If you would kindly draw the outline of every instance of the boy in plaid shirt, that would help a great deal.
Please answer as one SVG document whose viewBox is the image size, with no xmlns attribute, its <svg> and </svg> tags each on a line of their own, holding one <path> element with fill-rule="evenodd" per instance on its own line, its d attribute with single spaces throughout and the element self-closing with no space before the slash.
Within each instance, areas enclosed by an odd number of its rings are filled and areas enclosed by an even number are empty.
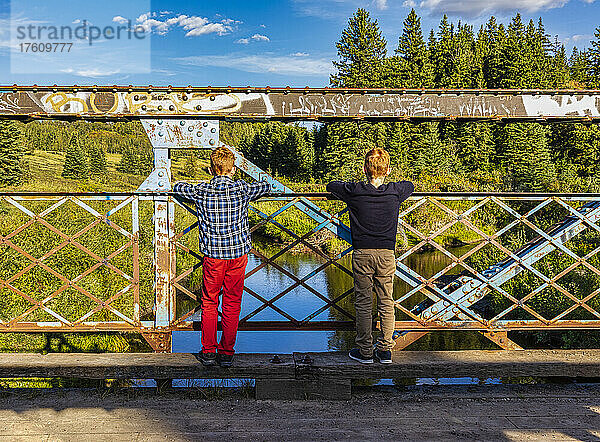
<svg viewBox="0 0 600 442">
<path fill-rule="evenodd" d="M 251 243 L 248 224 L 248 203 L 270 192 L 271 186 L 265 181 L 250 184 L 242 180 L 234 181 L 235 165 L 235 158 L 232 152 L 224 147 L 217 147 L 211 154 L 211 171 L 214 176 L 210 182 L 194 185 L 183 182 L 176 183 L 173 190 L 176 194 L 195 203 L 198 215 L 200 252 L 204 253 L 201 305 L 201 332 L 202 350 L 199 356 L 202 363 L 206 366 L 218 364 L 224 367 L 232 365 L 244 284 L 245 270 L 248 260 L 247 254 L 251 248 Z M 222 290 L 222 335 L 220 341 L 217 345 L 217 327 L 219 296 Z"/>
</svg>

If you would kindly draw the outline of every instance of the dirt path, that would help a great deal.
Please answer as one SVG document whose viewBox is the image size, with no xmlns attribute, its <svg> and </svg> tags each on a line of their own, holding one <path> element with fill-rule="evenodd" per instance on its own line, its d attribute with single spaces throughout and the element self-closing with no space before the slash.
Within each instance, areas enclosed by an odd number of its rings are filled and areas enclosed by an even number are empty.
<svg viewBox="0 0 600 442">
<path fill-rule="evenodd" d="M 528 386 L 442 387 L 421 387 L 356 389 L 350 402 L 308 401 L 258 401 L 233 394 L 218 400 L 199 399 L 199 393 L 180 390 L 159 395 L 146 390 L 111 392 L 95 390 L 58 390 L 32 393 L 11 391 L 0 393 L 0 441 L 76 441 L 115 440 L 119 441 L 214 440 L 390 440 L 600 440 L 600 385 Z"/>
</svg>

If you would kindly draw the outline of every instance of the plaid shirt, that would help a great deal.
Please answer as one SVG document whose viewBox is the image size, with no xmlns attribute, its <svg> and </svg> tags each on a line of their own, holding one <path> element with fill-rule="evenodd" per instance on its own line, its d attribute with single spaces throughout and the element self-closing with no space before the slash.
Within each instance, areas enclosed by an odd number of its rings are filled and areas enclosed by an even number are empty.
<svg viewBox="0 0 600 442">
<path fill-rule="evenodd" d="M 257 182 L 251 184 L 241 180 L 235 181 L 226 176 L 216 176 L 208 183 L 202 183 L 195 185 L 183 182 L 179 182 L 175 184 L 173 191 L 180 196 L 195 203 L 199 221 L 199 249 L 206 256 L 218 259 L 232 259 L 237 258 L 249 252 L 251 245 L 248 222 L 248 208 L 249 202 L 257 199 L 271 191 L 271 185 L 265 181 Z"/>
</svg>

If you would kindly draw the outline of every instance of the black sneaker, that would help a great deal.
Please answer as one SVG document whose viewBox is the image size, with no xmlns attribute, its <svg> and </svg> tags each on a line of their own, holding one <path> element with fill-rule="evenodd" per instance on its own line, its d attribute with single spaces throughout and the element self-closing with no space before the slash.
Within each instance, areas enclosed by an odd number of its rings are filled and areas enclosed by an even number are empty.
<svg viewBox="0 0 600 442">
<path fill-rule="evenodd" d="M 232 365 L 233 359 L 233 355 L 221 354 L 217 354 L 216 359 L 217 357 L 217 363 L 222 367 L 231 367 Z"/>
<path fill-rule="evenodd" d="M 374 353 L 375 358 L 381 363 L 384 364 L 391 364 L 392 362 L 392 356 L 391 351 L 387 351 L 376 349 Z"/>
<path fill-rule="evenodd" d="M 197 354 L 196 353 L 196 358 L 205 366 L 215 366 L 217 362 L 217 357 L 216 353 L 207 353 L 201 352 Z"/>
<path fill-rule="evenodd" d="M 366 364 L 372 364 L 374 361 L 372 356 L 368 357 L 367 356 L 363 356 L 358 348 L 353 348 L 348 354 L 350 358 L 361 363 Z"/>
</svg>

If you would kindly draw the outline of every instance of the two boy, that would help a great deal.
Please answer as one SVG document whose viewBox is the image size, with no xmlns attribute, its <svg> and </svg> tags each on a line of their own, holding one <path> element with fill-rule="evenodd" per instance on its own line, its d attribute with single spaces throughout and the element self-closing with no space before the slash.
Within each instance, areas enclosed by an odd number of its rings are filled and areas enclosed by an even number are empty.
<svg viewBox="0 0 600 442">
<path fill-rule="evenodd" d="M 232 364 L 241 304 L 247 256 L 251 246 L 248 224 L 248 203 L 270 192 L 271 188 L 267 182 L 248 183 L 233 180 L 235 157 L 226 147 L 220 147 L 211 152 L 211 169 L 214 176 L 210 182 L 196 185 L 180 182 L 174 186 L 174 192 L 195 203 L 198 214 L 200 250 L 205 256 L 203 266 L 201 334 L 202 350 L 198 356 L 205 366 L 218 364 L 227 368 Z M 383 184 L 390 171 L 390 156 L 385 150 L 377 148 L 370 151 L 365 156 L 364 169 L 368 182 L 351 182 L 333 181 L 326 186 L 328 190 L 349 206 L 351 234 L 354 248 L 352 262 L 355 290 L 357 348 L 350 350 L 349 357 L 362 363 L 373 363 L 373 354 L 382 363 L 391 363 L 391 351 L 394 345 L 392 337 L 395 324 L 395 311 L 393 297 L 393 283 L 396 266 L 394 253 L 400 204 L 415 190 L 412 182 L 404 181 Z M 374 289 L 377 299 L 377 309 L 381 325 L 381 332 L 374 351 L 372 333 L 372 293 Z M 217 344 L 217 327 L 219 296 L 222 292 L 222 340 Z"/>
</svg>

